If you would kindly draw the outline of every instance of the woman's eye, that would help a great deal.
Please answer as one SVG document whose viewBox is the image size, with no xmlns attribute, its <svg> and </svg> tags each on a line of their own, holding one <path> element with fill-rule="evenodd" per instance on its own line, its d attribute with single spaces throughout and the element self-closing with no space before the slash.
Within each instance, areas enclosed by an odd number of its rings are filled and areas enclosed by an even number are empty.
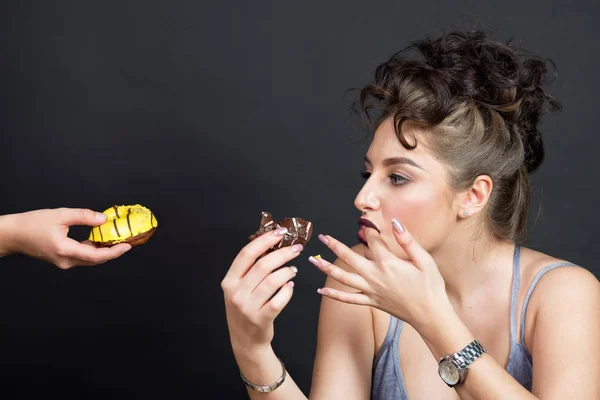
<svg viewBox="0 0 600 400">
<path fill-rule="evenodd" d="M 361 171 L 361 173 L 360 173 L 362 178 L 366 180 L 367 179 L 371 176 L 371 173 L 366 171 Z"/>
<path fill-rule="evenodd" d="M 396 174 L 390 174 L 389 176 L 391 183 L 395 186 L 399 186 L 404 184 L 408 182 L 408 179 Z"/>
</svg>

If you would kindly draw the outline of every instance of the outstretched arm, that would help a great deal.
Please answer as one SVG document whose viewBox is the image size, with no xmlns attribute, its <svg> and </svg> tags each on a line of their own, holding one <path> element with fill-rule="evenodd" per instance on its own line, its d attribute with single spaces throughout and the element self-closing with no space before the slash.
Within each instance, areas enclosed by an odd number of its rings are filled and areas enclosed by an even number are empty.
<svg viewBox="0 0 600 400">
<path fill-rule="evenodd" d="M 4 215 L 0 216 L 0 257 L 16 253 L 22 254 L 54 264 L 63 270 L 74 266 L 95 265 L 119 257 L 132 247 L 128 244 L 120 244 L 107 248 L 96 248 L 87 241 L 79 242 L 67 236 L 70 226 L 77 225 L 98 226 L 106 221 L 106 215 L 88 209 L 68 208 L 38 210 L 15 214 Z"/>
</svg>

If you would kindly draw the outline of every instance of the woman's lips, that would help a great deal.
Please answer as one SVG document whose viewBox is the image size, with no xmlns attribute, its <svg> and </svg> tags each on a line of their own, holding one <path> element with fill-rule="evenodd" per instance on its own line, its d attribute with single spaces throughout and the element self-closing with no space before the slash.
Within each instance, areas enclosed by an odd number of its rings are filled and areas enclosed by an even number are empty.
<svg viewBox="0 0 600 400">
<path fill-rule="evenodd" d="M 378 227 L 372 222 L 369 220 L 365 218 L 359 218 L 358 223 L 360 227 L 364 227 L 371 228 L 375 229 L 379 234 L 380 232 L 380 231 Z"/>
<path fill-rule="evenodd" d="M 375 229 L 379 234 L 381 232 L 380 231 L 374 223 L 367 219 L 363 218 L 359 218 L 358 223 L 360 228 L 357 235 L 358 240 L 365 245 L 368 246 L 368 245 L 365 234 L 365 229 L 367 228 L 371 228 Z"/>
</svg>

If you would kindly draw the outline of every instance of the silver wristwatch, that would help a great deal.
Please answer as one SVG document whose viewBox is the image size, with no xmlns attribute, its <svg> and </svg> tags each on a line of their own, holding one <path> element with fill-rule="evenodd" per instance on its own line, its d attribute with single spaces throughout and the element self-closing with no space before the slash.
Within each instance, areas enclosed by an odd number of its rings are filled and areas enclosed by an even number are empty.
<svg viewBox="0 0 600 400">
<path fill-rule="evenodd" d="M 463 382 L 470 364 L 483 354 L 487 352 L 485 348 L 480 344 L 478 340 L 474 340 L 462 350 L 456 353 L 441 358 L 438 367 L 438 372 L 441 378 L 449 387 L 453 387 L 459 383 Z"/>
</svg>

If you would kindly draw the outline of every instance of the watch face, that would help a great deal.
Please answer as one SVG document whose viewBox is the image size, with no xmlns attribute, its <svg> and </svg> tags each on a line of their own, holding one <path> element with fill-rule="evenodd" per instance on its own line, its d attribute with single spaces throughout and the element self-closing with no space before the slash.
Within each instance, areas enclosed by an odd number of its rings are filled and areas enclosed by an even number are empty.
<svg viewBox="0 0 600 400">
<path fill-rule="evenodd" d="M 456 385 L 459 380 L 459 372 L 457 367 L 451 362 L 447 360 L 442 360 L 439 366 L 439 374 L 443 381 L 449 385 Z"/>
</svg>

